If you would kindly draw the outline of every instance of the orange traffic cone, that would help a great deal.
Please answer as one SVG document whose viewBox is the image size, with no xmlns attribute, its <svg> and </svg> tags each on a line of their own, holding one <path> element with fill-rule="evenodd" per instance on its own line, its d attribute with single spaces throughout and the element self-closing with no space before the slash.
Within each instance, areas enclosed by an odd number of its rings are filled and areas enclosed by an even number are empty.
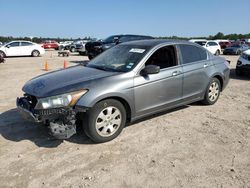
<svg viewBox="0 0 250 188">
<path fill-rule="evenodd" d="M 45 62 L 45 66 L 44 70 L 47 71 L 49 70 L 49 66 L 47 61 Z"/>
<path fill-rule="evenodd" d="M 64 60 L 64 69 L 66 69 L 68 65 L 67 66 L 67 62 L 68 61 Z"/>
</svg>

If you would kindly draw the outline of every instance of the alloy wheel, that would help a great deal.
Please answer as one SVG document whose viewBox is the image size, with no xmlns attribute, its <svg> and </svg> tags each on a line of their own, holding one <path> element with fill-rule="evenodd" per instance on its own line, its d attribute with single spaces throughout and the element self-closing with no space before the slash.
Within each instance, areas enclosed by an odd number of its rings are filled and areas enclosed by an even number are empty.
<svg viewBox="0 0 250 188">
<path fill-rule="evenodd" d="M 97 132 L 100 136 L 107 137 L 111 136 L 112 135 L 118 130 L 120 126 L 122 121 L 122 117 L 121 113 L 119 109 L 113 106 L 109 106 L 101 111 L 98 116 L 97 116 L 95 125 Z"/>
<path fill-rule="evenodd" d="M 212 82 L 209 88 L 209 93 L 208 94 L 209 100 L 213 102 L 216 101 L 219 95 L 220 90 L 219 92 L 220 87 L 219 89 L 219 84 L 216 82 Z"/>
</svg>

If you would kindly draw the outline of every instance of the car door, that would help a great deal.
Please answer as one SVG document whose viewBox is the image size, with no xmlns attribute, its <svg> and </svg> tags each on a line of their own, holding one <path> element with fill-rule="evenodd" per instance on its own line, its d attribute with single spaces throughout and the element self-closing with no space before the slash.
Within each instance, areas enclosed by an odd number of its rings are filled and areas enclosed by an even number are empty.
<svg viewBox="0 0 250 188">
<path fill-rule="evenodd" d="M 20 47 L 21 45 L 20 49 L 21 51 L 21 55 L 25 55 L 26 56 L 31 55 L 33 48 L 33 44 L 30 42 L 21 42 Z"/>
<path fill-rule="evenodd" d="M 6 56 L 20 56 L 21 54 L 20 46 L 20 42 L 12 42 L 8 44 L 5 46 L 6 54 Z"/>
<path fill-rule="evenodd" d="M 167 106 L 169 107 L 174 105 L 181 100 L 182 96 L 182 79 L 183 75 L 182 72 L 182 68 L 179 63 L 176 53 L 176 48 L 173 46 L 167 46 L 159 49 L 154 52 L 148 59 L 144 65 L 144 67 L 148 65 L 155 65 L 160 67 L 160 71 L 158 74 L 154 74 L 142 75 L 139 73 L 135 76 L 134 81 L 134 96 L 135 102 L 136 116 L 142 116 L 161 109 Z"/>
<path fill-rule="evenodd" d="M 200 47 L 192 45 L 186 44 L 181 44 L 178 46 L 181 54 L 181 61 L 183 73 L 183 101 L 190 101 L 198 99 L 202 97 L 205 90 L 210 80 L 208 73 L 207 75 L 207 70 L 213 67 L 213 63 L 209 60 L 208 59 L 208 55 L 206 50 Z"/>
</svg>

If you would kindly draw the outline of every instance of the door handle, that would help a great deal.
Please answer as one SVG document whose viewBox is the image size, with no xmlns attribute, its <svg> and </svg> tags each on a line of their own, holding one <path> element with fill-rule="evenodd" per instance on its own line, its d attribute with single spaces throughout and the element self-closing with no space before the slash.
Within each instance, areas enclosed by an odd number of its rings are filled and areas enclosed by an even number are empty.
<svg viewBox="0 0 250 188">
<path fill-rule="evenodd" d="M 205 68 L 209 66 L 206 62 L 203 67 Z"/>
<path fill-rule="evenodd" d="M 180 72 L 182 71 L 174 71 L 172 74 L 172 76 L 176 76 L 182 73 Z"/>
</svg>

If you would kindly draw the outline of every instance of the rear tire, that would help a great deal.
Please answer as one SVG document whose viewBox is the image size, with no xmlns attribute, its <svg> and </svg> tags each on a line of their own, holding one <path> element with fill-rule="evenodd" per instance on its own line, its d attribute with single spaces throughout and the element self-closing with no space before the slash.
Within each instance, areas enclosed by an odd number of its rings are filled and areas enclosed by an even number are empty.
<svg viewBox="0 0 250 188">
<path fill-rule="evenodd" d="M 208 105 L 212 105 L 216 103 L 220 95 L 221 87 L 220 81 L 216 78 L 212 78 L 212 79 L 209 84 L 206 90 L 205 96 L 203 101 L 202 102 L 203 104 Z"/>
<path fill-rule="evenodd" d="M 38 57 L 40 54 L 41 53 L 37 50 L 33 50 L 31 56 L 34 57 Z"/>
<path fill-rule="evenodd" d="M 101 143 L 109 141 L 117 137 L 121 132 L 125 125 L 126 121 L 126 112 L 124 107 L 119 101 L 111 99 L 107 99 L 99 102 L 85 114 L 83 122 L 83 127 L 84 131 L 89 138 L 93 141 L 97 143 Z"/>
<path fill-rule="evenodd" d="M 216 56 L 220 55 L 220 51 L 218 49 L 215 54 Z"/>
</svg>

